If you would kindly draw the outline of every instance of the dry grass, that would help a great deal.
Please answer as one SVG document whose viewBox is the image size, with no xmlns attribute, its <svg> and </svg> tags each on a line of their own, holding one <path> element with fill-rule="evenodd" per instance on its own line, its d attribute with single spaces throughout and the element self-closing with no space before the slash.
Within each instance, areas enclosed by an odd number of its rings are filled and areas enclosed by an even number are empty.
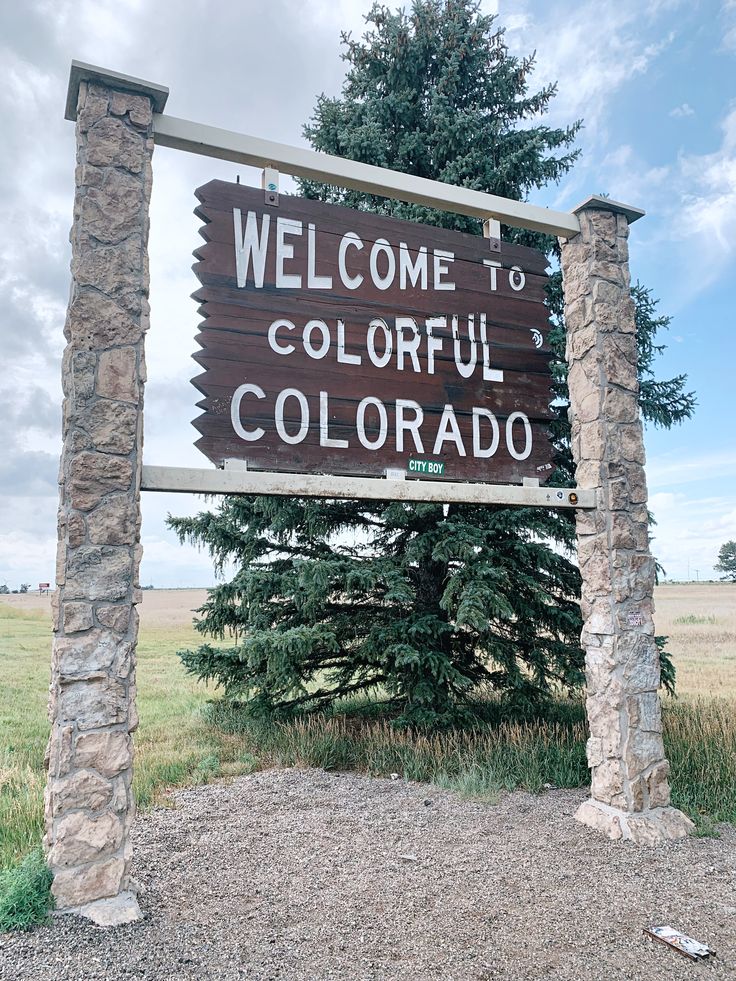
<svg viewBox="0 0 736 981">
<path fill-rule="evenodd" d="M 657 633 L 669 636 L 667 647 L 673 656 L 677 671 L 677 690 L 680 697 L 715 696 L 736 699 L 736 583 L 709 584 L 676 584 L 658 586 L 655 595 Z"/>
</svg>

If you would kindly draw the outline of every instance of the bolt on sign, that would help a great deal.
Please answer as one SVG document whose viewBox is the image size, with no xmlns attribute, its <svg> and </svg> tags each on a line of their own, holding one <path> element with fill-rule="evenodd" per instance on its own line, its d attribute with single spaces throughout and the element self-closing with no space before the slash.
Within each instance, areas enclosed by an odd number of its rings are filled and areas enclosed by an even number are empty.
<svg viewBox="0 0 736 981">
<path fill-rule="evenodd" d="M 525 477 L 549 478 L 552 453 L 548 432 L 551 380 L 548 309 L 545 305 L 546 259 L 540 251 L 504 243 L 501 254 L 491 252 L 488 239 L 284 195 L 269 204 L 264 191 L 214 180 L 197 190 L 204 243 L 195 253 L 195 270 L 202 286 L 194 295 L 203 318 L 195 359 L 205 370 L 192 381 L 205 397 L 197 404 L 205 411 L 193 422 L 201 434 L 196 444 L 216 466 L 237 458 L 255 469 L 383 477 L 387 469 L 403 471 L 407 478 L 518 484 Z"/>
</svg>

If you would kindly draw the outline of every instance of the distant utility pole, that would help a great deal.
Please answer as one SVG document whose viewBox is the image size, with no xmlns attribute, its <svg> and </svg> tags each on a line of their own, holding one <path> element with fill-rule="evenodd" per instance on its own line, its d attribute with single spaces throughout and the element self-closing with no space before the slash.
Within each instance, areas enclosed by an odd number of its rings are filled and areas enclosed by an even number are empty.
<svg viewBox="0 0 736 981">
<path fill-rule="evenodd" d="M 699 581 L 699 570 L 697 569 L 695 569 L 696 577 L 696 581 L 700 582 Z"/>
</svg>

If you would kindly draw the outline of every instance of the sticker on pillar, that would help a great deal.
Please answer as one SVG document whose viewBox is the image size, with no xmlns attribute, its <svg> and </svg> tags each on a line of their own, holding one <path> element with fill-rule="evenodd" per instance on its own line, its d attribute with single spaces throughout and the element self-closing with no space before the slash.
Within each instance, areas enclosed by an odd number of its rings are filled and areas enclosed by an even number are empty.
<svg viewBox="0 0 736 981">
<path fill-rule="evenodd" d="M 636 611 L 627 613 L 626 618 L 627 625 L 630 627 L 638 627 L 644 625 L 644 615 L 638 611 Z"/>
</svg>

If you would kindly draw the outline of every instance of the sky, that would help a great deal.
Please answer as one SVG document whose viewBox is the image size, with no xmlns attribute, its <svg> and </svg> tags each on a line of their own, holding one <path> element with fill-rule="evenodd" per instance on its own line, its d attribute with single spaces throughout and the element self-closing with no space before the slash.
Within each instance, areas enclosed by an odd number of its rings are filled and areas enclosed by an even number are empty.
<svg viewBox="0 0 736 981">
<path fill-rule="evenodd" d="M 693 419 L 670 431 L 646 428 L 647 474 L 655 526 L 653 548 L 669 579 L 711 579 L 720 545 L 736 536 L 733 289 L 736 259 L 736 0 L 556 0 L 487 1 L 482 9 L 497 15 L 512 54 L 537 53 L 531 86 L 557 81 L 558 93 L 546 118 L 551 126 L 584 120 L 578 142 L 582 157 L 562 182 L 534 194 L 532 202 L 567 211 L 595 192 L 646 210 L 648 214 L 631 228 L 631 273 L 659 297 L 659 312 L 673 317 L 656 373 L 662 378 L 684 373 L 699 402 Z M 369 2 L 354 0 L 30 0 L 0 4 L 0 121 L 3 140 L 0 189 L 2 333 L 5 368 L 0 379 L 0 423 L 4 437 L 0 463 L 0 582 L 12 588 L 54 579 L 64 313 L 69 291 L 69 242 L 74 186 L 74 125 L 63 118 L 70 62 L 75 59 L 169 86 L 169 114 L 290 144 L 305 144 L 301 132 L 320 94 L 339 95 L 346 65 L 340 59 L 340 31 L 362 32 Z M 259 184 L 257 171 L 159 147 L 155 149 L 150 241 L 152 322 L 148 338 L 144 462 L 157 465 L 209 466 L 193 445 L 197 395 L 189 379 L 200 370 L 191 359 L 199 317 L 190 295 L 198 285 L 191 268 L 200 222 L 193 215 L 195 188 L 215 178 Z M 164 588 L 214 583 L 209 555 L 181 545 L 165 527 L 166 514 L 191 514 L 206 506 L 202 499 L 184 495 L 143 494 L 141 583 Z"/>
</svg>

